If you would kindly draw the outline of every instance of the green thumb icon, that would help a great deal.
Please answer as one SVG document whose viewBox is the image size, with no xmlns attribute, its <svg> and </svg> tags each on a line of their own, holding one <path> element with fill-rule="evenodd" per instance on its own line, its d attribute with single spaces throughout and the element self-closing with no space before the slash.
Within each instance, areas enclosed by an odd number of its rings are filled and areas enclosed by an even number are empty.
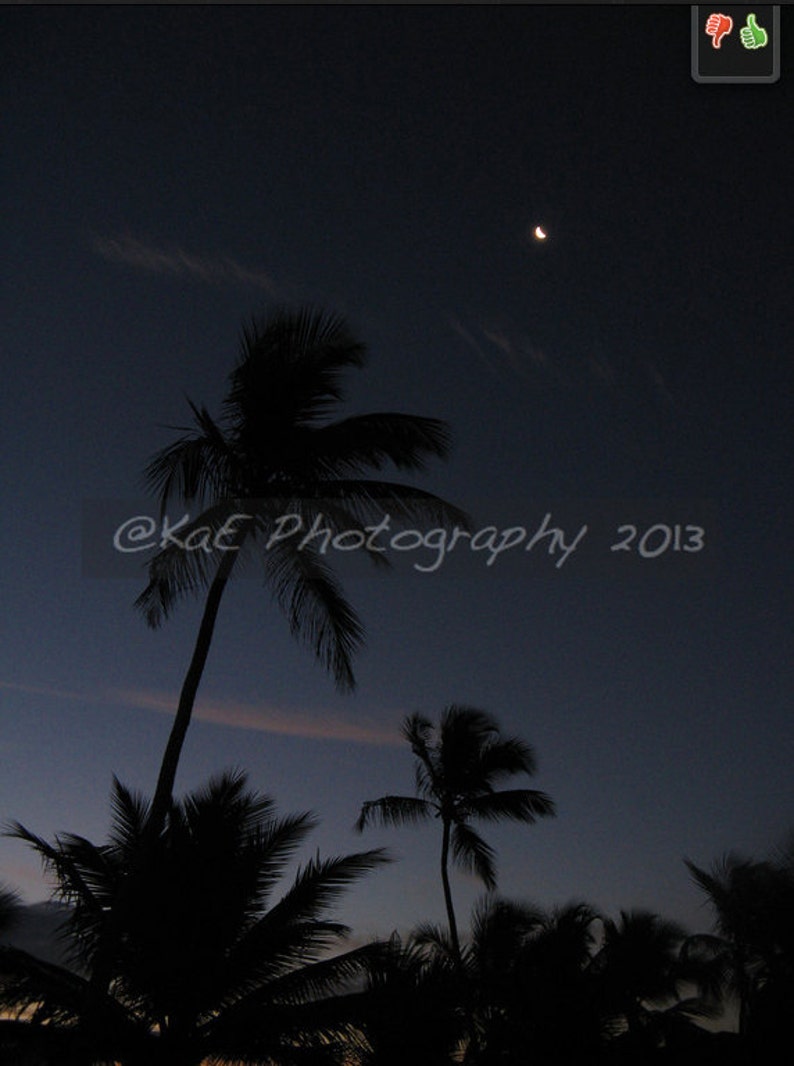
<svg viewBox="0 0 794 1066">
<path fill-rule="evenodd" d="M 740 39 L 743 46 L 747 49 L 755 49 L 765 47 L 768 42 L 768 32 L 757 24 L 755 13 L 750 13 L 747 17 L 747 25 L 740 30 Z"/>
</svg>

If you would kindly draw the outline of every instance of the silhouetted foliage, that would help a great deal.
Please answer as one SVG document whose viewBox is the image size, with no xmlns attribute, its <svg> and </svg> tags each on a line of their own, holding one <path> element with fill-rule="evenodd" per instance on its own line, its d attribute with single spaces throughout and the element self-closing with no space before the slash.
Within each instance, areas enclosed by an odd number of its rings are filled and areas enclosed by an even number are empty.
<svg viewBox="0 0 794 1066">
<path fill-rule="evenodd" d="M 242 774 L 225 774 L 171 807 L 164 828 L 156 839 L 145 833 L 149 806 L 116 781 L 113 797 L 113 826 L 108 843 L 100 846 L 68 833 L 50 844 L 17 824 L 12 832 L 35 847 L 56 880 L 56 893 L 72 907 L 64 931 L 70 944 L 73 969 L 46 964 L 15 948 L 0 949 L 2 1003 L 13 1010 L 30 1012 L 30 1019 L 17 1022 L 12 1035 L 20 1046 L 57 1049 L 56 1062 L 104 1063 L 197 1066 L 207 1056 L 242 1063 L 339 1061 L 360 1036 L 341 1006 L 351 981 L 363 974 L 378 945 L 330 955 L 349 930 L 325 915 L 346 887 L 387 860 L 380 849 L 307 863 L 278 901 L 273 898 L 287 862 L 315 824 L 308 813 L 277 818 L 272 800 L 249 790 Z"/>
<path fill-rule="evenodd" d="M 17 894 L 4 886 L 0 885 L 0 936 L 3 936 L 7 931 L 13 927 L 18 917 L 20 905 Z"/>
<path fill-rule="evenodd" d="M 739 1031 L 751 1046 L 761 1050 L 786 1037 L 794 1011 L 794 849 L 788 848 L 772 860 L 756 861 L 730 852 L 706 870 L 686 859 L 686 864 L 696 884 L 705 893 L 714 913 L 716 934 L 693 936 L 690 951 L 693 957 L 708 960 L 715 972 L 715 992 L 736 999 L 739 1012 Z"/>
<path fill-rule="evenodd" d="M 367 966 L 368 980 L 361 1002 L 359 1017 L 368 1045 L 362 1054 L 362 1066 L 404 1066 L 407 1062 L 418 1066 L 448 1066 L 463 1040 L 465 1028 L 459 988 L 454 974 L 425 953 L 413 937 L 405 944 L 395 932 L 386 945 L 386 950 L 372 958 Z"/>
<path fill-rule="evenodd" d="M 700 995 L 684 995 L 685 987 L 700 984 L 703 973 L 702 967 L 689 959 L 684 948 L 688 935 L 681 926 L 647 910 L 620 911 L 619 922 L 603 918 L 603 943 L 589 967 L 598 981 L 602 1009 L 611 1022 L 615 1032 L 626 1030 L 624 1042 L 635 1051 L 648 1054 L 664 1045 L 671 1033 L 691 1027 L 694 1018 L 711 1017 L 713 1010 Z"/>
<path fill-rule="evenodd" d="M 475 989 L 480 1045 L 478 1060 L 486 1066 L 517 1061 L 531 1049 L 533 1061 L 541 1064 L 586 1061 L 602 1046 L 602 1022 L 588 965 L 595 940 L 592 929 L 598 915 L 585 903 L 573 903 L 551 911 L 492 897 L 476 906 L 472 921 L 472 938 L 466 953 L 466 968 Z"/>
</svg>

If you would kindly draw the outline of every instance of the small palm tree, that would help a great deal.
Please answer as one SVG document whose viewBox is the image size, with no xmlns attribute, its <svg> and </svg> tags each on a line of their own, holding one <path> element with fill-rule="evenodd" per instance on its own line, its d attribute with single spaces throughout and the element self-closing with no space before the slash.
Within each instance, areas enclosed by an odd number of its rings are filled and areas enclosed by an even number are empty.
<svg viewBox="0 0 794 1066">
<path fill-rule="evenodd" d="M 407 1062 L 420 1066 L 450 1066 L 464 1035 L 463 1018 L 460 1012 L 457 984 L 448 966 L 438 965 L 413 936 L 404 943 L 395 932 L 378 955 L 374 955 L 368 968 L 366 988 L 358 998 L 360 1005 L 359 1021 L 369 1044 L 361 1057 L 361 1066 L 403 1066 Z"/>
<path fill-rule="evenodd" d="M 277 818 L 272 801 L 247 789 L 244 775 L 227 773 L 170 808 L 165 828 L 154 844 L 146 831 L 149 805 L 116 782 L 113 796 L 114 818 L 109 843 L 98 847 L 82 837 L 66 834 L 50 844 L 16 823 L 12 834 L 32 845 L 57 879 L 57 894 L 72 907 L 64 932 L 71 950 L 71 969 L 42 963 L 21 951 L 0 948 L 0 1000 L 5 1007 L 33 1015 L 14 1027 L 19 1046 L 56 1035 L 60 1040 L 59 1061 L 119 1062 L 126 1066 L 196 1066 L 207 1058 L 246 1063 L 297 1063 L 311 1053 L 338 1061 L 358 1035 L 336 995 L 364 971 L 376 948 L 367 946 L 331 956 L 328 952 L 346 936 L 347 928 L 327 918 L 327 911 L 348 885 L 387 860 L 380 850 L 309 862 L 278 901 L 272 901 L 287 862 L 315 823 L 307 813 Z M 103 972 L 101 982 L 93 980 L 97 967 Z"/>
<path fill-rule="evenodd" d="M 603 919 L 603 944 L 591 963 L 591 970 L 598 980 L 605 1014 L 611 1015 L 618 1028 L 625 1026 L 628 1040 L 638 1047 L 650 1051 L 664 1040 L 665 1032 L 690 1027 L 694 1018 L 709 1017 L 714 1013 L 699 996 L 682 997 L 682 989 L 687 985 L 700 983 L 704 970 L 689 959 L 684 948 L 688 938 L 685 930 L 678 924 L 646 910 L 621 911 L 619 921 Z"/>
<path fill-rule="evenodd" d="M 535 754 L 528 744 L 516 737 L 503 737 L 494 718 L 483 710 L 451 704 L 443 712 L 435 741 L 432 722 L 418 714 L 406 718 L 401 731 L 416 757 L 416 784 L 418 796 L 386 796 L 363 804 L 356 828 L 361 833 L 367 824 L 397 825 L 439 819 L 442 827 L 441 874 L 452 952 L 460 964 L 461 950 L 449 879 L 449 855 L 461 869 L 472 870 L 489 890 L 496 886 L 495 854 L 493 850 L 471 826 L 472 821 L 496 821 L 508 819 L 532 824 L 538 817 L 554 815 L 554 803 L 544 792 L 527 789 L 497 790 L 494 785 L 521 772 L 531 776 L 535 770 Z"/>
<path fill-rule="evenodd" d="M 574 902 L 551 911 L 502 899 L 486 899 L 475 908 L 468 962 L 477 991 L 477 1011 L 482 1029 L 483 1063 L 519 1061 L 530 1047 L 537 1062 L 584 1062 L 594 1060 L 600 1049 L 603 1028 L 594 993 L 594 982 L 588 971 L 594 943 L 592 927 L 598 915 L 586 903 Z"/>
<path fill-rule="evenodd" d="M 710 871 L 700 868 L 688 860 L 684 860 L 693 880 L 706 895 L 714 910 L 717 935 L 699 934 L 692 939 L 689 949 L 692 954 L 698 952 L 711 960 L 719 974 L 719 992 L 736 997 L 739 1009 L 739 1034 L 746 1034 L 760 961 L 754 942 L 753 924 L 762 897 L 759 888 L 756 864 L 733 853 L 729 853 L 713 864 Z"/>
<path fill-rule="evenodd" d="M 765 1040 L 770 1030 L 788 1027 L 794 1002 L 794 855 L 792 850 L 771 861 L 759 861 L 728 853 L 706 870 L 685 859 L 694 882 L 705 894 L 714 912 L 716 935 L 700 934 L 691 938 L 688 948 L 693 959 L 708 962 L 717 976 L 715 991 L 736 999 L 739 1013 L 739 1034 Z"/>
<path fill-rule="evenodd" d="M 342 592 L 317 541 L 301 545 L 302 537 L 287 537 L 275 521 L 285 515 L 297 515 L 306 531 L 319 514 L 332 530 L 360 529 L 383 518 L 384 509 L 397 520 L 425 519 L 444 526 L 468 524 L 465 514 L 431 494 L 406 485 L 362 476 L 388 465 L 411 472 L 422 470 L 429 456 L 446 457 L 450 439 L 446 424 L 436 419 L 397 413 L 371 413 L 331 421 L 330 416 L 343 399 L 341 373 L 364 365 L 365 349 L 340 317 L 306 309 L 295 312 L 279 311 L 243 330 L 240 360 L 232 372 L 220 420 L 214 419 L 206 408 L 190 403 L 195 425 L 153 457 L 146 470 L 147 485 L 159 498 L 162 515 L 172 502 L 199 508 L 200 514 L 179 531 L 180 544 L 168 544 L 151 560 L 148 585 L 136 602 L 151 627 L 158 627 L 182 597 L 207 590 L 206 600 L 197 639 L 162 762 L 152 807 L 153 826 L 162 823 L 172 793 L 179 759 L 210 646 L 223 591 L 242 554 L 255 554 L 264 565 L 265 579 L 296 637 L 307 644 L 343 690 L 354 687 L 353 655 L 364 639 L 361 622 Z M 375 564 L 388 561 L 377 546 L 368 553 Z"/>
<path fill-rule="evenodd" d="M 595 940 L 591 928 L 598 915 L 585 903 L 572 903 L 549 912 L 533 906 L 490 895 L 479 901 L 472 913 L 470 942 L 462 949 L 462 963 L 469 995 L 467 1025 L 469 1037 L 466 1057 L 483 1066 L 523 1060 L 529 1048 L 537 1062 L 584 1062 L 597 1058 L 602 1042 L 603 1026 L 595 992 L 595 981 L 587 970 Z M 414 934 L 414 942 L 439 966 L 454 975 L 456 966 L 448 933 L 437 926 L 422 925 Z"/>
</svg>

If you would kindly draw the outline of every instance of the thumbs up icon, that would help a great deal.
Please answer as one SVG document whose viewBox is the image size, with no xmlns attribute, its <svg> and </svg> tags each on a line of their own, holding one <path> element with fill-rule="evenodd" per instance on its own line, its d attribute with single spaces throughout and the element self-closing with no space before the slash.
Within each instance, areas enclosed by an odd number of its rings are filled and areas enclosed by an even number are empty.
<svg viewBox="0 0 794 1066">
<path fill-rule="evenodd" d="M 733 27 L 733 20 L 730 16 L 720 13 L 713 13 L 708 16 L 705 28 L 705 33 L 712 37 L 712 47 L 718 50 L 721 46 L 721 41 L 722 37 L 731 32 Z"/>
<path fill-rule="evenodd" d="M 756 16 L 753 12 L 747 15 L 747 25 L 740 30 L 740 40 L 745 49 L 756 49 L 765 47 L 768 42 L 768 34 L 766 30 L 758 25 L 756 21 Z"/>
</svg>

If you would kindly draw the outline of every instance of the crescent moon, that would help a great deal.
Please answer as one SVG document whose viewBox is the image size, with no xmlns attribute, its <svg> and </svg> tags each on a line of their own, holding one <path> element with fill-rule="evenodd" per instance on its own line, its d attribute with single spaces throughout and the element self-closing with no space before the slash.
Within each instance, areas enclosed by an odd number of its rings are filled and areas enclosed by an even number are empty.
<svg viewBox="0 0 794 1066">
<path fill-rule="evenodd" d="M 546 240 L 548 235 L 541 225 L 539 225 L 534 228 L 533 234 L 536 240 L 541 241 Z"/>
</svg>

